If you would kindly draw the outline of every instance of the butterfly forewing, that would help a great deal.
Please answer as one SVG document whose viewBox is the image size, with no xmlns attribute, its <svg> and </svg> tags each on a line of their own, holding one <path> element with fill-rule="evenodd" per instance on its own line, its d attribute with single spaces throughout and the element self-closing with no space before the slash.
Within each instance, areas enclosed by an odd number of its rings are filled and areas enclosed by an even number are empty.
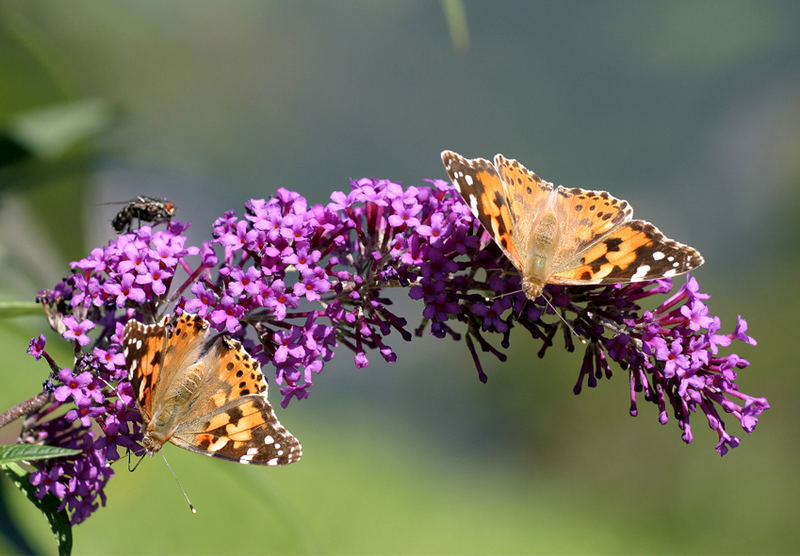
<svg viewBox="0 0 800 556">
<path fill-rule="evenodd" d="M 480 158 L 469 160 L 452 151 L 442 151 L 441 157 L 449 176 L 475 216 L 495 241 L 507 257 L 518 267 L 523 263 L 516 243 L 512 237 L 516 216 L 509 206 L 503 184 L 496 170 L 490 161 Z"/>
<path fill-rule="evenodd" d="M 122 349 L 128 371 L 128 378 L 131 383 L 134 396 L 144 419 L 148 420 L 153 416 L 152 408 L 154 387 L 160 380 L 166 337 L 166 330 L 169 317 L 165 317 L 158 323 L 146 325 L 134 320 L 129 321 L 125 327 Z"/>
</svg>

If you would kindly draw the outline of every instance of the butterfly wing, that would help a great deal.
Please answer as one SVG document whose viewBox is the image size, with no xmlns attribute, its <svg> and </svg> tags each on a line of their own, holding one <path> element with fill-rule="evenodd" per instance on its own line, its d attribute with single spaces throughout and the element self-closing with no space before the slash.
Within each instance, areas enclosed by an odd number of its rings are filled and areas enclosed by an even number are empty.
<svg viewBox="0 0 800 556">
<path fill-rule="evenodd" d="M 484 158 L 468 159 L 452 151 L 446 150 L 441 153 L 442 161 L 451 180 L 475 216 L 509 259 L 517 268 L 521 268 L 523 262 L 517 249 L 515 240 L 512 235 L 517 228 L 516 223 L 517 216 L 510 205 L 505 187 L 493 164 Z"/>
<path fill-rule="evenodd" d="M 147 325 L 131 319 L 127 324 L 124 331 L 123 350 L 135 398 L 147 424 L 153 416 L 153 408 L 161 405 L 172 390 L 179 374 L 199 358 L 208 332 L 208 322 L 198 316 L 185 313 L 177 318 L 174 325 L 170 325 L 170 317 L 166 316 L 157 323 Z"/>
<path fill-rule="evenodd" d="M 631 220 L 633 212 L 629 204 L 603 191 L 556 188 L 515 160 L 510 160 L 499 154 L 495 156 L 493 165 L 483 158 L 467 159 L 451 151 L 443 151 L 442 158 L 448 173 L 473 212 L 519 271 L 528 268 L 526 262 L 532 254 L 530 246 L 531 233 L 540 217 L 545 214 L 553 214 L 559 227 L 551 274 L 546 283 L 573 285 L 634 282 L 672 276 L 686 272 L 703 264 L 703 258 L 695 249 L 667 238 L 652 224 L 639 220 Z"/>
<path fill-rule="evenodd" d="M 524 224 L 519 228 L 525 228 L 525 222 L 532 224 L 547 206 L 547 202 L 554 188 L 553 184 L 541 178 L 535 173 L 514 159 L 507 159 L 501 154 L 496 154 L 494 158 L 494 165 L 502 182 L 504 191 L 510 210 L 514 216 L 515 224 Z"/>
<path fill-rule="evenodd" d="M 296 462 L 302 457 L 302 445 L 278 420 L 271 406 L 263 396 L 251 395 L 225 405 L 201 417 L 182 424 L 170 440 L 179 447 L 195 452 L 245 464 L 284 465 Z"/>
<path fill-rule="evenodd" d="M 651 223 L 640 220 L 630 220 L 613 229 L 578 253 L 551 277 L 551 282 L 557 284 L 572 285 L 608 283 L 622 283 L 642 281 L 674 276 L 691 270 L 703 264 L 704 260 L 701 254 L 693 248 L 668 238 Z"/>
<path fill-rule="evenodd" d="M 501 154 L 496 154 L 494 158 L 494 164 L 500 176 L 511 212 L 515 215 L 515 225 L 512 231 L 514 242 L 520 251 L 522 262 L 521 270 L 528 267 L 527 261 L 533 253 L 530 244 L 532 233 L 541 217 L 552 210 L 552 203 L 554 186 L 514 159 L 507 159 Z"/>
<path fill-rule="evenodd" d="M 149 422 L 153 414 L 153 390 L 160 378 L 167 336 L 167 328 L 170 317 L 164 317 L 160 322 L 146 325 L 132 319 L 125 325 L 122 352 L 125 357 L 128 371 L 128 378 L 132 385 L 134 396 L 145 422 Z"/>
<path fill-rule="evenodd" d="M 252 358 L 238 341 L 222 336 L 216 338 L 200 360 L 198 366 L 202 372 L 195 400 L 169 440 L 180 447 L 199 453 L 247 464 L 283 465 L 295 462 L 303 455 L 300 442 L 280 423 L 267 399 L 267 384 L 258 362 Z"/>
<path fill-rule="evenodd" d="M 577 188 L 568 189 L 558 186 L 558 201 L 559 219 L 563 224 L 562 237 L 559 250 L 555 255 L 553 268 L 555 273 L 575 265 L 575 260 L 598 243 L 610 232 L 623 223 L 632 219 L 633 209 L 626 201 L 618 199 L 604 191 L 594 191 Z"/>
</svg>

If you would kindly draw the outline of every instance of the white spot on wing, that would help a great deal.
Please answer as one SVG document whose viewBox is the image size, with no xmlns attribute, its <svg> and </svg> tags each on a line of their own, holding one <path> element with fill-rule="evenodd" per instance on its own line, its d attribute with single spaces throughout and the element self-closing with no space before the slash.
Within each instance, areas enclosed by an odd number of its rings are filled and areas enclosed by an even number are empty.
<svg viewBox="0 0 800 556">
<path fill-rule="evenodd" d="M 267 435 L 264 440 L 264 443 L 267 444 L 272 444 L 274 443 L 274 439 L 271 435 Z"/>
<path fill-rule="evenodd" d="M 267 465 L 273 465 L 271 466 L 277 465 L 278 461 L 277 462 L 277 458 L 273 458 L 267 461 Z"/>
<path fill-rule="evenodd" d="M 657 261 L 658 261 L 664 258 L 665 257 L 664 253 L 659 251 L 655 251 L 654 253 L 653 251 L 652 258 Z"/>
<path fill-rule="evenodd" d="M 254 458 L 254 456 L 258 453 L 258 449 L 256 448 L 250 448 L 245 455 L 240 458 L 239 462 L 245 464 L 250 464 Z"/>
<path fill-rule="evenodd" d="M 676 275 L 677 273 L 678 272 L 674 269 L 670 269 L 663 274 L 664 277 L 671 277 Z"/>
<path fill-rule="evenodd" d="M 644 278 L 650 270 L 651 267 L 648 265 L 640 265 L 635 272 L 631 278 L 631 282 L 635 282 L 643 280 Z"/>
<path fill-rule="evenodd" d="M 470 194 L 469 198 L 471 212 L 472 211 L 477 217 L 478 213 L 478 207 L 476 195 Z"/>
<path fill-rule="evenodd" d="M 467 185 L 472 186 L 474 182 L 474 181 L 471 175 L 465 175 L 464 178 Z"/>
</svg>

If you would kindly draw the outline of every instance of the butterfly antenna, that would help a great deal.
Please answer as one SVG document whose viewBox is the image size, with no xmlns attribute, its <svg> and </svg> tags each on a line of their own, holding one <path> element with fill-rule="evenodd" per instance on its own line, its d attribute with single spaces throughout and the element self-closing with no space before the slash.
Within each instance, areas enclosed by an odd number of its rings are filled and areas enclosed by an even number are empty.
<svg viewBox="0 0 800 556">
<path fill-rule="evenodd" d="M 503 293 L 496 296 L 490 297 L 484 297 L 485 302 L 488 302 L 496 300 L 509 295 L 513 295 L 517 293 L 523 292 L 522 288 L 517 290 Z"/>
<path fill-rule="evenodd" d="M 105 380 L 104 378 L 97 375 L 96 378 L 97 378 L 116 393 L 117 399 L 121 402 L 127 407 L 127 405 L 123 400 L 120 392 L 118 389 L 118 387 Z"/>
<path fill-rule="evenodd" d="M 567 320 L 564 317 L 560 311 L 558 311 L 550 301 L 546 295 L 541 296 L 544 298 L 547 304 L 562 321 L 570 332 L 583 344 L 587 343 L 586 339 L 577 334 L 577 333 Z"/>
<path fill-rule="evenodd" d="M 192 513 L 195 514 L 198 512 L 191 502 L 182 484 L 175 473 L 173 469 L 166 458 L 163 452 L 161 452 L 162 457 L 171 473 L 178 485 Z"/>
</svg>

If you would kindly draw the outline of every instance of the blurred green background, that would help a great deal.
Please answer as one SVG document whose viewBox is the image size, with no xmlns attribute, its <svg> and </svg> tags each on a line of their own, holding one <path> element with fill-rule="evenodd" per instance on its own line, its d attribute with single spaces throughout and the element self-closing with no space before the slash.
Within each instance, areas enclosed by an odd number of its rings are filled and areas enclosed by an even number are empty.
<svg viewBox="0 0 800 556">
<path fill-rule="evenodd" d="M 751 438 L 729 417 L 725 423 L 743 444 L 721 460 L 702 414 L 693 419 L 696 441 L 684 446 L 674 420 L 659 427 L 655 408 L 643 402 L 639 418 L 629 418 L 625 372 L 576 397 L 572 393 L 582 355 L 552 351 L 543 361 L 534 357 L 538 347 L 517 334 L 505 365 L 482 356 L 490 382 L 479 384 L 465 345 L 425 338 L 408 345 L 393 336 L 399 362 L 390 366 L 374 355 L 368 368 L 358 372 L 345 349 L 317 380 L 310 398 L 279 412 L 283 422 L 304 442 L 305 459 L 286 469 L 247 468 L 194 455 L 170 446 L 165 451 L 200 512 L 191 516 L 164 464 L 153 458 L 129 474 L 122 463 L 107 490 L 108 505 L 74 530 L 76 554 L 419 553 L 789 553 L 798 551 L 798 365 L 793 357 L 798 318 L 798 209 L 800 205 L 800 6 L 798 2 L 511 2 L 140 1 L 134 2 L 1 0 L 0 5 L 0 299 L 28 300 L 67 273 L 67 262 L 114 237 L 109 223 L 119 206 L 102 204 L 145 194 L 168 197 L 179 206 L 178 218 L 192 221 L 192 241 L 204 240 L 216 215 L 285 186 L 323 203 L 352 177 L 386 177 L 410 184 L 445 175 L 438 152 L 449 147 L 471 157 L 505 153 L 559 184 L 609 189 L 674 238 L 700 248 L 708 262 L 695 274 L 728 332 L 743 313 L 760 346 L 734 346 L 752 365 L 739 376 L 742 391 L 768 397 L 772 405 Z M 0 391 L 0 410 L 39 392 L 48 369 L 24 354 L 29 338 L 47 329 L 43 318 L 0 321 L 4 384 Z M 1 493 L 38 553 L 56 550 L 44 520 L 4 478 Z M 415 322 L 422 308 L 397 292 L 398 311 Z M 0 431 L 0 442 L 14 442 L 16 423 Z M 0 552 L 13 553 L 20 547 L 0 539 Z"/>
</svg>

